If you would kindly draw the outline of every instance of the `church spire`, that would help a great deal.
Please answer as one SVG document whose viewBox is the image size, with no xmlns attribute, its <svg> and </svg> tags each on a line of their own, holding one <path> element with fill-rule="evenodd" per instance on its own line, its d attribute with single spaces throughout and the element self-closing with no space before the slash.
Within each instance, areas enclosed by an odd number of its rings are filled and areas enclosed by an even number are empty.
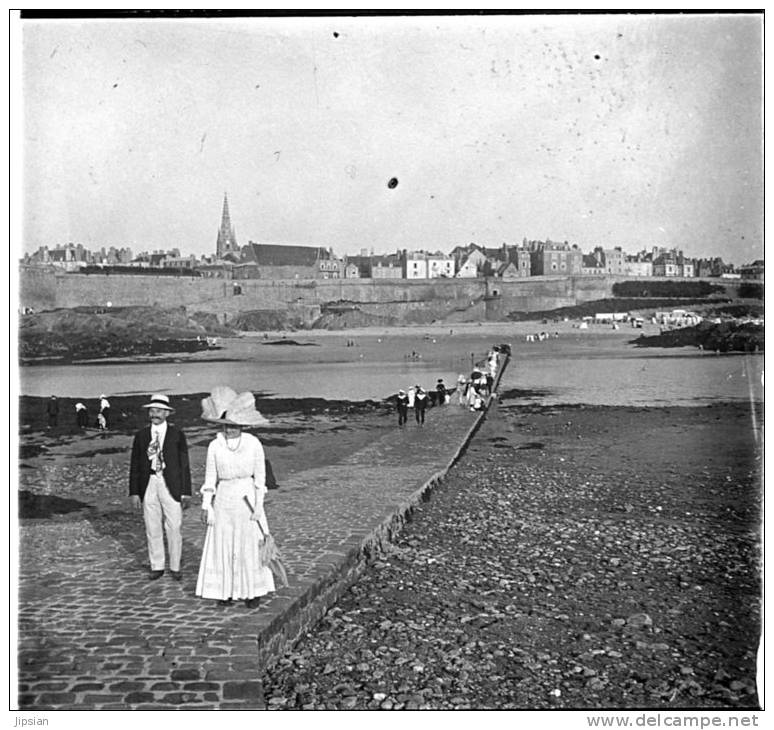
<svg viewBox="0 0 774 730">
<path fill-rule="evenodd" d="M 224 191 L 224 198 L 221 225 L 217 235 L 216 250 L 216 255 L 219 259 L 230 253 L 238 254 L 238 245 L 236 239 L 235 232 L 231 222 L 228 204 L 227 193 Z"/>
</svg>

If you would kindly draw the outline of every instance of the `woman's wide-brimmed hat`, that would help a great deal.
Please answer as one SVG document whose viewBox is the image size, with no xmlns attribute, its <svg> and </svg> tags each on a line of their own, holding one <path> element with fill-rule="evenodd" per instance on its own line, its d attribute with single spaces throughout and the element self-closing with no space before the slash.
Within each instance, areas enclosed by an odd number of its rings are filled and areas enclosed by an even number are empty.
<svg viewBox="0 0 774 730">
<path fill-rule="evenodd" d="M 228 386 L 217 386 L 207 398 L 202 399 L 202 419 L 208 422 L 245 427 L 269 424 L 268 420 L 255 409 L 255 398 L 251 392 L 238 393 Z"/>
<path fill-rule="evenodd" d="M 158 408 L 170 411 L 175 411 L 170 405 L 168 396 L 161 394 L 153 394 L 149 403 L 143 405 L 142 408 Z"/>
</svg>

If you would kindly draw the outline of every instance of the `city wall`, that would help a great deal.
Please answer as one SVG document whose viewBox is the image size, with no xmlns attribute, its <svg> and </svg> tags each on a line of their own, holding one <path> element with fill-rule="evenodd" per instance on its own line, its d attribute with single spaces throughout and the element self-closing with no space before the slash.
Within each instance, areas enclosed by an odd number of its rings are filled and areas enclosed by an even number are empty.
<svg viewBox="0 0 774 730">
<path fill-rule="evenodd" d="M 614 276 L 540 277 L 513 280 L 481 279 L 381 280 L 361 279 L 319 280 L 239 280 L 131 275 L 79 274 L 59 272 L 32 267 L 21 267 L 19 284 L 19 306 L 39 311 L 80 306 L 120 306 L 139 305 L 184 306 L 192 312 L 201 311 L 212 312 L 225 321 L 239 312 L 254 310 L 273 310 L 307 312 L 310 319 L 333 305 L 340 310 L 352 306 L 365 313 L 396 319 L 401 322 L 427 322 L 441 317 L 459 321 L 474 319 L 502 319 L 511 311 L 534 311 L 547 310 L 612 296 L 612 284 L 623 278 Z"/>
</svg>

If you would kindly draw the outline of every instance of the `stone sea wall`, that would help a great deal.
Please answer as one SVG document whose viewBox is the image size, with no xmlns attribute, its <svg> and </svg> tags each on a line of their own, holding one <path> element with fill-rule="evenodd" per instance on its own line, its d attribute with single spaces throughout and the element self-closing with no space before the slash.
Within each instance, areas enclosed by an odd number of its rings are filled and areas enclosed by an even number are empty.
<svg viewBox="0 0 774 730">
<path fill-rule="evenodd" d="M 238 313 L 253 310 L 290 310 L 302 313 L 311 320 L 330 307 L 355 307 L 365 313 L 394 318 L 405 323 L 430 321 L 436 318 L 448 318 L 452 321 L 501 320 L 511 311 L 542 311 L 612 296 L 612 285 L 622 278 L 613 276 L 585 277 L 535 277 L 510 281 L 493 279 L 377 280 L 364 279 L 322 280 L 233 280 L 131 275 L 77 274 L 22 267 L 19 280 L 19 306 L 41 311 L 79 306 L 123 306 L 140 305 L 185 306 L 192 311 L 211 312 L 226 321 Z"/>
</svg>

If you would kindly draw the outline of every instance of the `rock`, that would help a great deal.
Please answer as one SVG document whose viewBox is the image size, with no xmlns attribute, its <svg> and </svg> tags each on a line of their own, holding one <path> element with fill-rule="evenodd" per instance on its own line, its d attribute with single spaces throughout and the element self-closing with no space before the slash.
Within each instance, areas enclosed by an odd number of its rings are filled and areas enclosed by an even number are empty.
<svg viewBox="0 0 774 730">
<path fill-rule="evenodd" d="M 645 613 L 636 613 L 629 616 L 626 621 L 626 625 L 636 629 L 640 629 L 650 627 L 653 625 L 653 621 L 649 615 Z"/>
</svg>

